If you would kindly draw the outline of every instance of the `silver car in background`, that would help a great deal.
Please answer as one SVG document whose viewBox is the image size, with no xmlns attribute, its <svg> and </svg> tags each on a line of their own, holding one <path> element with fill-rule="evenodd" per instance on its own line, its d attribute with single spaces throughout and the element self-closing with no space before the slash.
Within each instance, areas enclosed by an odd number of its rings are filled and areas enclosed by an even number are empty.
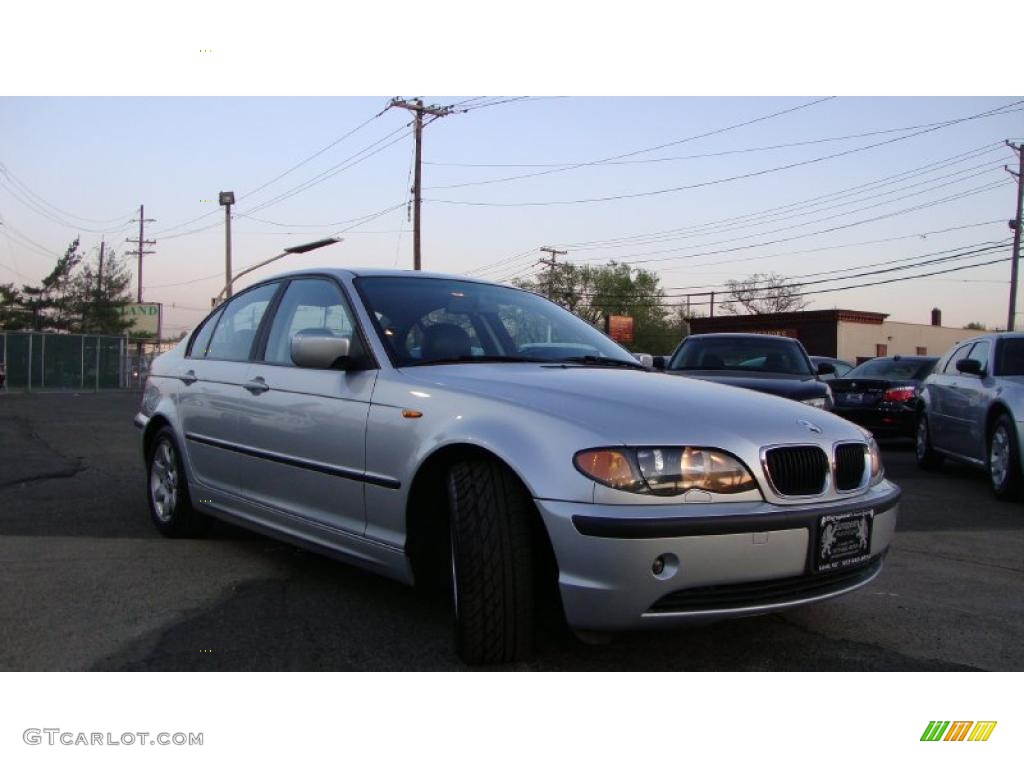
<svg viewBox="0 0 1024 768">
<path fill-rule="evenodd" d="M 580 635 L 749 615 L 803 605 L 852 591 L 876 577 L 895 529 L 900 490 L 885 477 L 876 444 L 863 429 L 814 407 L 742 389 L 652 373 L 604 335 L 556 305 L 529 292 L 463 278 L 394 271 L 338 269 L 293 273 L 255 284 L 216 309 L 185 341 L 153 362 L 136 423 L 141 428 L 151 519 L 165 536 L 194 536 L 211 515 L 310 547 L 400 581 L 442 583 L 452 589 L 458 654 L 470 664 L 522 659 L 529 651 L 537 606 L 547 594 L 557 599 L 568 623 Z"/>
<path fill-rule="evenodd" d="M 1024 421 L 1024 333 L 1001 333 L 975 337 L 954 346 L 937 362 L 933 371 L 924 381 L 919 397 L 916 436 L 916 452 L 919 465 L 926 469 L 937 469 L 946 457 L 987 470 L 992 489 L 997 497 L 1008 500 L 1019 498 L 1024 488 L 1022 468 Z"/>
</svg>

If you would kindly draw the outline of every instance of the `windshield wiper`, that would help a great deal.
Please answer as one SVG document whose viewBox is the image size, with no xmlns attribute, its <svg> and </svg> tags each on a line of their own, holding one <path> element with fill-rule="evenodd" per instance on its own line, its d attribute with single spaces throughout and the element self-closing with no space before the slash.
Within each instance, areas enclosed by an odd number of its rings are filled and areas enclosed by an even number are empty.
<svg viewBox="0 0 1024 768">
<path fill-rule="evenodd" d="M 643 365 L 638 362 L 633 362 L 612 358 L 601 357 L 593 355 L 585 355 L 562 358 L 551 362 L 562 363 L 568 362 L 580 364 L 584 366 L 619 367 L 643 370 L 647 370 Z"/>
<path fill-rule="evenodd" d="M 473 363 L 519 363 L 523 362 L 536 363 L 551 362 L 542 358 L 523 356 L 499 355 L 462 355 L 454 357 L 426 360 L 418 360 L 404 364 L 408 366 L 418 366 L 444 364 Z"/>
</svg>

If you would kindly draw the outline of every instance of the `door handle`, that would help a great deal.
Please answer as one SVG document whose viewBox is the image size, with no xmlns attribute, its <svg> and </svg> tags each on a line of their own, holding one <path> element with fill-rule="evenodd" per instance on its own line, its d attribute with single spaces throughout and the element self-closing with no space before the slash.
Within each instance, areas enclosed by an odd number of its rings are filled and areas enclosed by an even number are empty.
<svg viewBox="0 0 1024 768">
<path fill-rule="evenodd" d="M 262 377 L 256 377 L 243 385 L 250 393 L 257 395 L 269 390 L 270 388 Z"/>
<path fill-rule="evenodd" d="M 187 385 L 190 385 L 194 383 L 198 380 L 193 370 L 190 370 L 180 377 L 179 377 L 182 382 Z"/>
</svg>

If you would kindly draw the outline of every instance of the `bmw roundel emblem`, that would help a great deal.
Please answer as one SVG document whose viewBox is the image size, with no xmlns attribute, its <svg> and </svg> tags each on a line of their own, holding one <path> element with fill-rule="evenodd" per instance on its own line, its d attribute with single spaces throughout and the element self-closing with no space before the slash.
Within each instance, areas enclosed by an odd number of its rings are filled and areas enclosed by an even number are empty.
<svg viewBox="0 0 1024 768">
<path fill-rule="evenodd" d="M 818 426 L 809 421 L 801 419 L 802 420 L 797 420 L 799 424 L 805 427 L 811 432 L 817 434 L 822 434 L 822 429 Z"/>
</svg>

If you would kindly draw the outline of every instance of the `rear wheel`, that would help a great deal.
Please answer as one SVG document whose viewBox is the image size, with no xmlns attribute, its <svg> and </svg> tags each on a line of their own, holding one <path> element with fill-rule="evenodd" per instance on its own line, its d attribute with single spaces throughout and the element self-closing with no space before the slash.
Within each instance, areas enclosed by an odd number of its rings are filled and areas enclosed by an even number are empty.
<svg viewBox="0 0 1024 768">
<path fill-rule="evenodd" d="M 918 413 L 915 441 L 915 450 L 917 462 L 922 469 L 929 470 L 939 469 L 943 462 L 943 456 L 937 453 L 932 446 L 929 426 L 926 413 L 923 409 Z"/>
<path fill-rule="evenodd" d="M 531 542 L 529 500 L 518 480 L 507 468 L 494 461 L 475 459 L 456 463 L 447 475 L 450 514 L 452 590 L 456 621 L 456 651 L 467 664 L 493 664 L 510 662 L 525 658 L 532 646 L 535 610 L 534 597 L 534 554 Z"/>
<path fill-rule="evenodd" d="M 994 493 L 999 499 L 1008 500 L 1020 498 L 1022 487 L 1022 478 L 1016 431 L 1013 423 L 1008 415 L 1004 414 L 996 420 L 989 442 L 988 466 L 991 484 Z"/>
<path fill-rule="evenodd" d="M 184 538 L 199 535 L 205 529 L 208 519 L 192 507 L 182 461 L 171 427 L 164 426 L 152 440 L 147 458 L 147 495 L 152 521 L 160 533 L 171 538 Z"/>
</svg>

